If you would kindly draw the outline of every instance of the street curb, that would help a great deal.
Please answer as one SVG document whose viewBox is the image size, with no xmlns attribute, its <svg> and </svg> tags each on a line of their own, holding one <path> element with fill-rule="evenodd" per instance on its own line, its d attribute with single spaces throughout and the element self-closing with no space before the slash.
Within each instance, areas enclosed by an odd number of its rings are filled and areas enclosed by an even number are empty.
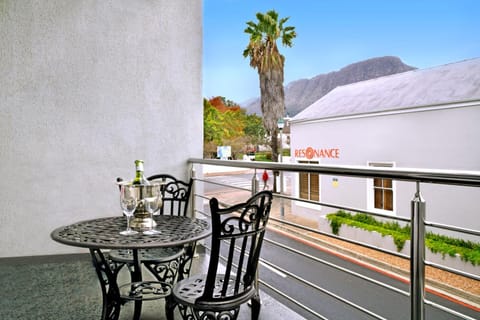
<svg viewBox="0 0 480 320">
<path fill-rule="evenodd" d="M 336 253 L 340 253 L 338 256 L 342 258 L 348 257 L 350 261 L 357 263 L 355 260 L 363 262 L 362 265 L 369 268 L 395 278 L 405 283 L 409 283 L 409 272 L 403 269 L 372 258 L 370 257 L 342 247 L 311 236 L 307 233 L 302 233 L 292 228 L 271 222 L 271 229 L 276 229 L 283 232 L 288 231 L 289 235 L 311 242 L 326 248 L 334 254 Z M 428 284 L 426 291 L 452 301 L 463 305 L 469 308 L 480 312 L 480 297 L 438 281 L 430 279 L 426 279 L 426 284 Z"/>
</svg>

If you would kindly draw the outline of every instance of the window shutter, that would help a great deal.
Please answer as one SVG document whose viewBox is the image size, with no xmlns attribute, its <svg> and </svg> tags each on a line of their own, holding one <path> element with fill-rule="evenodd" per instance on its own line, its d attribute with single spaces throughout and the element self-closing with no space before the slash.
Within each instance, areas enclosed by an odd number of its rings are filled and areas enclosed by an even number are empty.
<svg viewBox="0 0 480 320">
<path fill-rule="evenodd" d="M 319 201 L 319 176 L 318 174 L 310 173 L 310 200 Z"/>
<path fill-rule="evenodd" d="M 300 198 L 309 200 L 309 190 L 308 177 L 308 173 L 300 173 L 299 178 L 300 188 Z"/>
</svg>

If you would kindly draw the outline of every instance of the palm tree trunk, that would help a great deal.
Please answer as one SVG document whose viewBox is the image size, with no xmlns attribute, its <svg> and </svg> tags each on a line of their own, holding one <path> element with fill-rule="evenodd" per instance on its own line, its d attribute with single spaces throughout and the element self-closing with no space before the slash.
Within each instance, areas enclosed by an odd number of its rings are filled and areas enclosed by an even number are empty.
<svg viewBox="0 0 480 320">
<path fill-rule="evenodd" d="M 263 123 L 268 132 L 270 133 L 271 139 L 272 160 L 276 162 L 278 161 L 279 150 L 278 133 L 277 123 L 278 119 L 283 118 L 285 113 L 283 78 L 283 68 L 278 69 L 271 69 L 263 72 L 259 72 L 259 77 L 261 96 L 261 106 L 263 117 Z"/>
<path fill-rule="evenodd" d="M 280 150 L 279 145 L 278 133 L 278 129 L 274 129 L 276 130 L 272 131 L 271 138 L 271 144 L 270 144 L 272 151 L 272 161 L 277 162 L 278 162 L 279 154 Z"/>
</svg>

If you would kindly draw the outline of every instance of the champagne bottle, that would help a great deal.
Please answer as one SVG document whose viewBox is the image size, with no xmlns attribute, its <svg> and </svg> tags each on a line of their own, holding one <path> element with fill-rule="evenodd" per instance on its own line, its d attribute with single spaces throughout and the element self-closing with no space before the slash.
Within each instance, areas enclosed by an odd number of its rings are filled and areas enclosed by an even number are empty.
<svg viewBox="0 0 480 320">
<path fill-rule="evenodd" d="M 144 161 L 142 160 L 135 160 L 135 164 L 136 170 L 135 178 L 133 179 L 132 184 L 137 185 L 141 184 L 142 185 L 148 185 L 150 184 L 148 180 L 145 178 L 144 173 Z"/>
</svg>

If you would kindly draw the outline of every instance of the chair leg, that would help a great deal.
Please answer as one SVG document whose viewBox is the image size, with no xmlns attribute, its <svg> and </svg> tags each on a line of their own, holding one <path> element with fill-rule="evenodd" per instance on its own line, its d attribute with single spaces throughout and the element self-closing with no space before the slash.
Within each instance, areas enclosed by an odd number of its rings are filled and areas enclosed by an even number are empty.
<svg viewBox="0 0 480 320">
<path fill-rule="evenodd" d="M 111 267 L 107 260 L 100 249 L 90 249 L 90 253 L 92 258 L 92 262 L 94 266 L 101 286 L 103 303 L 101 319 L 116 320 L 119 318 L 121 306 L 124 303 L 121 298 L 117 282 L 118 271 L 122 267 L 115 264 Z"/>
<path fill-rule="evenodd" d="M 174 320 L 174 312 L 176 305 L 177 305 L 172 296 L 173 295 L 170 295 L 165 298 L 165 309 L 166 319 L 169 320 Z"/>
<path fill-rule="evenodd" d="M 190 244 L 185 247 L 186 252 L 185 253 L 181 258 L 179 262 L 178 273 L 178 277 L 177 282 L 178 282 L 189 277 L 194 255 L 195 253 L 196 246 L 196 242 L 191 244 Z"/>
<path fill-rule="evenodd" d="M 259 317 L 261 306 L 261 300 L 259 294 L 257 293 L 251 300 L 251 316 L 252 320 L 257 320 Z"/>
<path fill-rule="evenodd" d="M 135 320 L 139 320 L 141 316 L 142 305 L 142 301 L 140 300 L 138 300 L 134 302 L 134 312 L 133 319 Z"/>
</svg>

